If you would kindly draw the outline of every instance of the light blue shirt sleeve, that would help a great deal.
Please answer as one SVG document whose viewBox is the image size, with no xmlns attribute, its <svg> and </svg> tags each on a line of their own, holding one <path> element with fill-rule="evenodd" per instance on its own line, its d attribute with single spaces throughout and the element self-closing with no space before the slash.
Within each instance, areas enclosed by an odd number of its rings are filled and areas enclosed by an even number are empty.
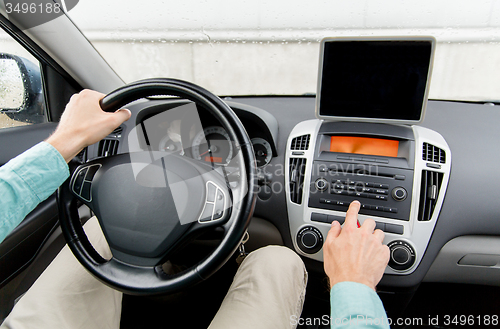
<svg viewBox="0 0 500 329">
<path fill-rule="evenodd" d="M 379 297 L 373 290 L 364 284 L 353 282 L 341 282 L 334 285 L 330 292 L 331 306 L 331 318 L 330 320 L 331 328 L 389 328 L 389 322 L 384 308 L 382 302 Z"/>
<path fill-rule="evenodd" d="M 5 238 L 38 204 L 46 199 L 55 192 L 60 185 L 66 180 L 69 175 L 69 169 L 62 155 L 51 145 L 45 142 L 41 142 L 10 161 L 0 168 L 0 242 L 2 242 Z"/>
</svg>

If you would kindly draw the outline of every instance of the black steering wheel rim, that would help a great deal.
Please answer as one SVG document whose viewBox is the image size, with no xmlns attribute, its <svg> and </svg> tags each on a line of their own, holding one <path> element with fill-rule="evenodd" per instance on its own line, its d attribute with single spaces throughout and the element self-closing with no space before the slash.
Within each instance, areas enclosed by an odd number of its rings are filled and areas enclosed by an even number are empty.
<svg viewBox="0 0 500 329">
<path fill-rule="evenodd" d="M 69 179 L 58 189 L 58 198 L 61 227 L 68 245 L 78 260 L 91 274 L 104 283 L 125 293 L 143 295 L 174 293 L 208 278 L 214 273 L 230 258 L 237 248 L 249 224 L 255 205 L 255 179 L 254 156 L 251 142 L 241 122 L 228 105 L 219 98 L 200 86 L 185 81 L 174 79 L 158 79 L 142 80 L 119 88 L 107 95 L 101 101 L 101 108 L 105 111 L 112 112 L 138 99 L 158 95 L 167 95 L 178 96 L 203 105 L 207 109 L 218 119 L 230 135 L 239 146 L 246 176 L 247 192 L 241 199 L 225 235 L 218 247 L 207 257 L 190 269 L 175 275 L 167 275 L 161 270 L 161 266 L 156 266 L 152 271 L 146 271 L 140 268 L 134 268 L 113 259 L 109 261 L 104 260 L 95 250 L 90 243 L 80 222 L 76 205 L 76 199 L 70 188 Z"/>
</svg>

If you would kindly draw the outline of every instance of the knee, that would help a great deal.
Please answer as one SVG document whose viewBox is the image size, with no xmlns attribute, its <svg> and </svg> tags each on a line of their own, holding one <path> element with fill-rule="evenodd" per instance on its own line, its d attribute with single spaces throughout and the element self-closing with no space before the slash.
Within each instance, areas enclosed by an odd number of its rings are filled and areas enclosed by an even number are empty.
<svg viewBox="0 0 500 329">
<path fill-rule="evenodd" d="M 300 257 L 293 251 L 287 247 L 279 246 L 266 246 L 255 251 L 249 254 L 247 258 L 253 258 L 252 261 L 257 263 L 255 267 L 268 273 L 286 273 L 291 274 L 297 277 L 303 277 L 307 275 L 304 264 Z"/>
</svg>

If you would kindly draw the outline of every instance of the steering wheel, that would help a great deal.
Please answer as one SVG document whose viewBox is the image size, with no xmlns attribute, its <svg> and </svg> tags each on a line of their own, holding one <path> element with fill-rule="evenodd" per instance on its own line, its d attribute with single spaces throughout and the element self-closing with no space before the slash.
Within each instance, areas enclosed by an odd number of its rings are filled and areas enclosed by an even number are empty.
<svg viewBox="0 0 500 329">
<path fill-rule="evenodd" d="M 101 106 L 104 111 L 112 112 L 135 100 L 156 95 L 170 95 L 184 98 L 202 106 L 220 121 L 238 151 L 232 162 L 238 169 L 230 182 L 223 166 L 208 165 L 186 156 L 148 150 L 100 158 L 81 164 L 74 169 L 70 178 L 58 189 L 58 198 L 61 227 L 69 247 L 82 265 L 99 280 L 111 287 L 125 293 L 140 295 L 174 293 L 208 278 L 220 268 L 237 249 L 249 224 L 255 204 L 255 160 L 251 142 L 241 122 L 227 104 L 207 90 L 188 82 L 174 79 L 147 79 L 130 84 L 113 91 L 101 100 Z M 209 255 L 192 267 L 178 274 L 170 275 L 163 271 L 161 265 L 182 245 L 204 230 L 222 226 L 224 232 L 221 242 Z M 83 202 L 95 213 L 113 255 L 109 261 L 99 255 L 90 243 L 80 222 L 77 209 L 77 201 Z"/>
</svg>

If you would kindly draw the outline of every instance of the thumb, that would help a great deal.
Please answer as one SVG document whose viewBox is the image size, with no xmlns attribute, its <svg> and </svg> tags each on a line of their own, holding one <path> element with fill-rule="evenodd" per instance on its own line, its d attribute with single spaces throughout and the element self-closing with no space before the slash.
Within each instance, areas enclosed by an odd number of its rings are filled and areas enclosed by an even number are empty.
<svg viewBox="0 0 500 329">
<path fill-rule="evenodd" d="M 113 114 L 114 117 L 117 122 L 117 126 L 128 120 L 131 116 L 131 114 L 130 110 L 126 109 L 120 109 L 116 111 Z"/>
<path fill-rule="evenodd" d="M 328 238 L 337 238 L 339 235 L 341 231 L 341 226 L 339 222 L 337 221 L 333 221 L 331 227 L 329 231 L 327 239 Z"/>
</svg>

